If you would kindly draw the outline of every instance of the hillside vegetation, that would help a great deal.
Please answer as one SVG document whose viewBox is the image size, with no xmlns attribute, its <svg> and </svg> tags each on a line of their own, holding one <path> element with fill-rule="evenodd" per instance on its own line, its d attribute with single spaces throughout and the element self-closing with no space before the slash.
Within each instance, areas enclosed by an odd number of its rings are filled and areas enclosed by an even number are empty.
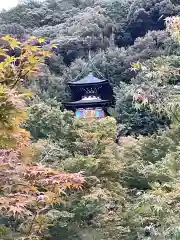
<svg viewBox="0 0 180 240">
<path fill-rule="evenodd" d="M 0 12 L 0 34 L 2 38 L 0 44 L 0 192 L 0 239 L 5 240 L 139 240 L 180 240 L 180 110 L 179 106 L 180 92 L 180 4 L 178 0 L 41 0 L 22 0 L 20 4 L 9 10 Z M 64 109 L 63 102 L 71 98 L 67 85 L 67 81 L 75 81 L 87 75 L 90 71 L 100 79 L 108 79 L 114 91 L 114 105 L 108 109 L 111 116 L 98 120 L 79 120 L 74 118 L 74 114 Z"/>
</svg>

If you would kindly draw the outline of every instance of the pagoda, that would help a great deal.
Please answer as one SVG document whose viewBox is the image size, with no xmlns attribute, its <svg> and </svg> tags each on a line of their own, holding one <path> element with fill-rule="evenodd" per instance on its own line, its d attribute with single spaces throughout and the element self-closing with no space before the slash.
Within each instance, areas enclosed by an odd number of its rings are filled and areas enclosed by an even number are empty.
<svg viewBox="0 0 180 240">
<path fill-rule="evenodd" d="M 108 80 L 104 80 L 94 77 L 92 73 L 89 74 L 89 75 L 78 81 L 73 82 L 69 82 L 68 85 L 70 88 L 72 97 L 72 101 L 64 103 L 65 108 L 74 112 L 77 118 L 102 118 L 106 115 L 108 115 L 107 108 L 111 105 L 113 97 L 113 92 Z"/>
</svg>

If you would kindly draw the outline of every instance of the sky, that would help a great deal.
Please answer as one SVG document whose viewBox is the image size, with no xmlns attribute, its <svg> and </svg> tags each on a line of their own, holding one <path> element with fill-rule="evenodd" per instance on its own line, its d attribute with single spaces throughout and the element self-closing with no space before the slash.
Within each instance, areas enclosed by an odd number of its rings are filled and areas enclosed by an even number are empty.
<svg viewBox="0 0 180 240">
<path fill-rule="evenodd" d="M 18 1 L 19 0 L 0 0 L 0 9 L 4 9 L 2 8 L 7 9 L 8 9 L 17 5 Z"/>
</svg>

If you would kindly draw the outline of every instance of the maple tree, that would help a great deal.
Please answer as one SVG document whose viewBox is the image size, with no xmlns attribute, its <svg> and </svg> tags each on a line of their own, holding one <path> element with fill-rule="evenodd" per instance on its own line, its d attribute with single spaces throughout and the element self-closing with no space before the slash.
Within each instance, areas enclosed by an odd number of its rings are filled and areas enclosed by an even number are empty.
<svg viewBox="0 0 180 240">
<path fill-rule="evenodd" d="M 180 16 L 172 16 L 174 17 L 170 17 L 166 18 L 166 27 L 167 31 L 171 34 L 174 39 L 176 39 L 180 44 Z"/>
<path fill-rule="evenodd" d="M 0 74 L 1 78 L 0 83 L 0 192 L 0 212 L 1 216 L 11 217 L 16 221 L 20 221 L 19 230 L 22 239 L 41 239 L 43 232 L 47 227 L 50 221 L 45 216 L 54 204 L 61 203 L 66 190 L 71 188 L 80 189 L 84 180 L 82 174 L 78 173 L 68 173 L 60 172 L 54 169 L 49 168 L 39 164 L 34 161 L 36 154 L 35 149 L 31 146 L 30 135 L 26 130 L 21 128 L 21 125 L 27 116 L 26 99 L 30 94 L 24 86 L 25 81 L 32 75 L 37 74 L 43 63 L 44 57 L 50 55 L 50 51 L 45 51 L 43 46 L 44 40 L 40 39 L 30 38 L 22 43 L 9 36 L 1 38 L 2 42 L 0 49 L 0 54 L 2 58 L 0 64 Z"/>
</svg>

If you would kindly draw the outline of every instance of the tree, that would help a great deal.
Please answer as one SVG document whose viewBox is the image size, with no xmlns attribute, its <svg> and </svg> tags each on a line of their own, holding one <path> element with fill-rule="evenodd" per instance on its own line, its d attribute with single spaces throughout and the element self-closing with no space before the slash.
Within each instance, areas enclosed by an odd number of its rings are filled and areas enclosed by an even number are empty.
<svg viewBox="0 0 180 240">
<path fill-rule="evenodd" d="M 54 169 L 48 168 L 32 161 L 35 153 L 30 141 L 30 136 L 28 132 L 20 127 L 26 116 L 25 99 L 28 95 L 26 90 L 23 86 L 28 77 L 37 73 L 43 62 L 44 56 L 49 56 L 49 52 L 44 50 L 42 44 L 45 40 L 32 38 L 22 43 L 9 36 L 2 37 L 4 45 L 1 45 L 1 49 L 0 53 L 3 59 L 0 63 L 0 76 L 1 74 L 0 91 L 1 102 L 0 107 L 0 124 L 1 128 L 0 133 L 0 174 L 1 180 L 0 187 L 1 191 L 0 202 L 0 211 L 1 215 L 13 219 L 16 223 L 13 230 L 10 226 L 12 231 L 19 229 L 20 235 L 25 237 L 25 239 L 40 239 L 49 223 L 50 219 L 46 218 L 46 214 L 51 208 L 53 204 L 61 202 L 66 189 L 69 188 L 79 188 L 83 182 L 83 177 L 79 174 L 73 174 L 60 172 Z M 9 56 L 9 50 L 12 51 L 19 49 L 19 55 Z M 34 40 L 37 44 L 34 45 Z"/>
<path fill-rule="evenodd" d="M 179 42 L 180 42 L 180 18 L 179 16 L 176 16 L 172 17 L 166 18 L 166 22 L 167 30 L 172 36 L 174 38 Z"/>
</svg>

